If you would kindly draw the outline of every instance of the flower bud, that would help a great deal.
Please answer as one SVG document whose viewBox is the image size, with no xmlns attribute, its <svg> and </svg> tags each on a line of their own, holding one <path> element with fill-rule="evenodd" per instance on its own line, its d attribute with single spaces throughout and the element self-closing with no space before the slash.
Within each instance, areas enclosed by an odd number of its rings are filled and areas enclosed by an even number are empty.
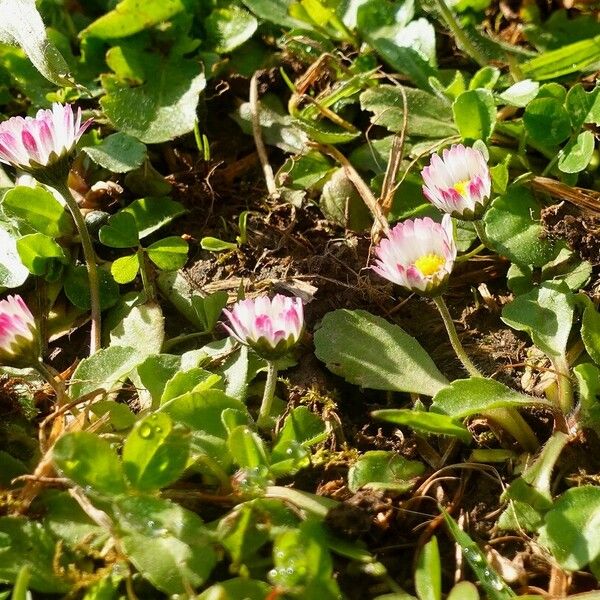
<svg viewBox="0 0 600 600">
<path fill-rule="evenodd" d="M 458 144 L 444 150 L 441 158 L 436 154 L 432 155 L 430 164 L 423 169 L 422 176 L 424 181 L 423 192 L 427 199 L 442 212 L 462 220 L 478 220 L 483 216 L 491 195 L 491 177 L 487 163 L 483 155 L 479 150 Z"/>
<path fill-rule="evenodd" d="M 21 368 L 31 366 L 36 363 L 39 357 L 40 349 L 39 333 L 33 316 L 20 295 L 14 295 L 0 301 L 0 364 L 2 365 Z"/>
<path fill-rule="evenodd" d="M 230 324 L 225 326 L 229 333 L 240 342 L 252 348 L 261 356 L 266 359 L 271 360 L 281 357 L 297 343 L 302 333 L 304 324 L 302 299 L 296 297 L 292 298 L 278 294 L 271 299 L 266 296 L 238 301 L 230 310 L 224 310 Z"/>
</svg>

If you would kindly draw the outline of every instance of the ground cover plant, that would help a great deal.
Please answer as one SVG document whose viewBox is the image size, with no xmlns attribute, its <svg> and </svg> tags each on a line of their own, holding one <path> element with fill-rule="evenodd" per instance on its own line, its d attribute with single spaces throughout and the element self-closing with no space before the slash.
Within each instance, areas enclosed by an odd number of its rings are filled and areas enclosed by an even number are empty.
<svg viewBox="0 0 600 600">
<path fill-rule="evenodd" d="M 87 600 L 182 598 L 246 600 L 302 599 L 461 600 L 520 598 L 600 598 L 600 387 L 599 242 L 600 23 L 598 3 L 464 0 L 0 0 L 0 482 L 0 598 L 81 598 Z"/>
</svg>

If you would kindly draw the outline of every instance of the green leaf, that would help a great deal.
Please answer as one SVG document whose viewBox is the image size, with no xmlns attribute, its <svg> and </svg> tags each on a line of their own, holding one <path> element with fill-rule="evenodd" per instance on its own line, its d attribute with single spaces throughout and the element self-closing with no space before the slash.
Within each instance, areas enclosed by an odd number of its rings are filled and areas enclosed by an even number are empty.
<svg viewBox="0 0 600 600">
<path fill-rule="evenodd" d="M 121 211 L 109 217 L 107 224 L 101 227 L 99 234 L 100 241 L 105 245 L 114 248 L 128 248 L 137 247 L 139 242 L 138 232 L 136 222 L 132 215 L 124 211 Z"/>
<path fill-rule="evenodd" d="M 253 469 L 259 467 L 264 467 L 268 468 L 270 463 L 265 445 L 259 435 L 246 426 L 242 425 L 237 427 L 229 434 L 228 441 L 229 450 L 236 463 L 241 467 Z"/>
<path fill-rule="evenodd" d="M 570 117 L 562 102 L 554 98 L 548 97 L 533 99 L 524 110 L 523 121 L 527 135 L 536 143 L 546 147 L 551 146 L 555 146 L 566 140 L 571 135 L 571 124 Z"/>
<path fill-rule="evenodd" d="M 218 291 L 202 297 L 198 295 L 192 296 L 192 305 L 200 322 L 202 323 L 202 331 L 208 332 L 212 332 L 218 321 L 228 301 L 228 293 L 224 291 Z"/>
<path fill-rule="evenodd" d="M 537 96 L 539 89 L 539 83 L 530 79 L 526 79 L 513 84 L 498 96 L 504 103 L 518 107 L 524 107 Z"/>
<path fill-rule="evenodd" d="M 133 170 L 141 166 L 146 158 L 147 150 L 145 145 L 134 138 L 122 132 L 117 132 L 103 139 L 101 143 L 95 146 L 84 147 L 83 150 L 95 163 L 115 173 L 125 173 Z"/>
<path fill-rule="evenodd" d="M 77 399 L 89 393 L 102 389 L 109 391 L 113 389 L 119 380 L 133 370 L 140 361 L 136 348 L 119 346 L 112 346 L 100 350 L 90 357 L 81 361 L 74 372 L 71 381 L 70 394 L 73 399 Z"/>
<path fill-rule="evenodd" d="M 248 579 L 244 577 L 238 578 L 220 582 L 213 585 L 201 593 L 197 598 L 199 600 L 242 600 L 265 600 L 272 589 L 268 584 L 262 581 Z M 261 0 L 252 0 L 252 2 L 258 2 Z M 251 4 L 247 0 L 245 4 Z"/>
<path fill-rule="evenodd" d="M 58 540 L 54 538 L 40 522 L 22 517 L 5 517 L 0 517 L 0 581 L 10 583 L 15 581 L 21 568 L 26 565 L 29 569 L 30 577 L 29 586 L 33 589 L 42 593 L 51 594 L 66 594 L 71 586 L 69 581 L 60 577 L 56 569 L 56 549 Z"/>
<path fill-rule="evenodd" d="M 45 26 L 39 13 L 36 8 L 35 0 L 0 0 L 0 42 L 19 45 L 36 68 L 45 78 L 59 86 L 72 86 L 73 82 L 69 75 L 69 67 L 60 52 L 48 37 Z"/>
<path fill-rule="evenodd" d="M 157 413 L 147 416 L 139 421 L 126 439 L 123 448 L 123 468 L 126 476 L 132 486 L 143 492 L 152 492 L 167 486 L 177 480 L 183 472 L 187 463 L 189 452 L 189 440 L 179 432 L 174 431 L 171 419 L 165 413 Z"/>
<path fill-rule="evenodd" d="M 171 271 L 179 269 L 183 267 L 187 261 L 188 255 L 188 243 L 180 237 L 172 236 L 157 241 L 146 248 L 148 258 L 160 269 L 166 271 Z"/>
<path fill-rule="evenodd" d="M 551 487 L 552 483 L 552 472 L 570 438 L 566 434 L 556 430 L 549 439 L 533 462 L 528 465 L 521 476 L 513 480 L 502 496 L 503 500 L 509 499 L 513 501 L 505 512 L 503 528 L 519 529 L 524 526 L 528 531 L 535 531 L 542 522 L 542 516 L 553 504 Z M 514 521 L 514 527 L 511 527 L 510 520 Z"/>
<path fill-rule="evenodd" d="M 338 144 L 347 143 L 355 139 L 361 135 L 361 132 L 353 126 L 350 130 L 328 121 L 321 121 L 296 118 L 292 120 L 292 124 L 297 126 L 301 130 L 305 132 L 312 141 L 322 144 Z"/>
<path fill-rule="evenodd" d="M 282 105 L 278 96 L 266 94 L 260 98 L 260 110 L 259 119 L 263 138 L 266 144 L 277 146 L 285 152 L 294 153 L 304 151 L 309 137 L 293 123 L 293 119 Z M 252 109 L 249 102 L 240 105 L 233 117 L 247 135 L 252 133 Z"/>
<path fill-rule="evenodd" d="M 574 298 L 567 285 L 563 282 L 558 283 L 544 282 L 537 288 L 526 294 L 518 296 L 510 303 L 504 306 L 502 313 L 502 320 L 514 329 L 527 332 L 536 346 L 550 357 L 564 356 L 568 339 L 572 325 L 574 313 Z"/>
<path fill-rule="evenodd" d="M 292 0 L 242 0 L 243 4 L 261 19 L 287 28 L 301 27 L 306 25 L 305 24 L 293 18 L 289 15 L 288 8 Z"/>
<path fill-rule="evenodd" d="M 72 304 L 83 310 L 89 310 L 91 306 L 88 275 L 86 266 L 81 265 L 68 267 L 64 283 L 64 293 Z M 97 269 L 99 284 L 100 308 L 104 310 L 113 306 L 119 300 L 119 288 L 109 272 L 102 268 Z"/>
<path fill-rule="evenodd" d="M 369 210 L 352 182 L 343 168 L 339 168 L 332 175 L 329 180 L 325 183 L 319 203 L 321 210 L 326 218 L 343 227 L 355 231 L 363 231 L 372 225 L 373 219 Z"/>
<path fill-rule="evenodd" d="M 411 409 L 383 409 L 374 411 L 370 414 L 375 418 L 388 422 L 409 427 L 421 433 L 445 435 L 456 437 L 468 444 L 471 440 L 472 436 L 468 429 L 454 418 L 445 415 Z"/>
<path fill-rule="evenodd" d="M 273 557 L 274 569 L 269 572 L 269 578 L 272 583 L 283 590 L 298 590 L 300 598 L 319 598 L 319 600 L 333 600 L 342 596 L 333 576 L 332 562 L 323 531 L 317 520 L 309 519 L 301 523 L 299 527 L 283 532 L 275 539 L 273 547 Z"/>
<path fill-rule="evenodd" d="M 173 272 L 159 272 L 156 280 L 160 291 L 166 299 L 168 299 L 180 314 L 198 329 L 202 330 L 203 326 L 193 306 L 193 298 L 198 294 L 197 290 L 193 287 L 185 274 L 179 271 Z"/>
<path fill-rule="evenodd" d="M 452 536 L 461 548 L 463 554 L 476 576 L 477 580 L 490 600 L 506 600 L 516 596 L 512 590 L 488 563 L 485 555 L 471 538 L 460 528 L 456 522 L 446 511 L 442 509 L 444 518 L 447 526 Z"/>
<path fill-rule="evenodd" d="M 54 490 L 44 495 L 44 504 L 45 512 L 43 524 L 47 530 L 65 542 L 68 547 L 75 549 L 86 544 L 90 547 L 100 550 L 110 537 L 110 533 L 94 522 L 83 510 L 75 499 L 67 492 L 61 492 Z"/>
<path fill-rule="evenodd" d="M 265 520 L 261 510 L 254 504 L 250 502 L 239 506 L 219 521 L 217 532 L 220 543 L 227 549 L 234 564 L 239 564 L 245 561 L 251 561 L 255 553 L 269 541 L 268 523 L 262 522 Z"/>
<path fill-rule="evenodd" d="M 492 90 L 495 86 L 500 76 L 500 71 L 496 67 L 486 66 L 476 72 L 469 83 L 469 90 L 485 89 Z"/>
<path fill-rule="evenodd" d="M 232 242 L 228 242 L 214 237 L 209 236 L 201 238 L 200 245 L 202 249 L 214 252 L 219 252 L 229 250 L 234 250 L 238 247 L 237 243 Z"/>
<path fill-rule="evenodd" d="M 552 79 L 585 69 L 597 62 L 600 55 L 600 35 L 596 37 L 566 45 L 556 50 L 544 53 L 520 65 L 520 69 L 524 76 L 538 81 Z"/>
<path fill-rule="evenodd" d="M 361 488 L 392 490 L 399 492 L 405 492 L 413 487 L 415 478 L 423 474 L 425 467 L 421 462 L 408 460 L 393 451 L 367 451 L 350 467 L 348 474 L 348 487 L 354 494 Z"/>
<path fill-rule="evenodd" d="M 280 185 L 284 185 L 289 188 L 297 190 L 306 190 L 318 186 L 334 168 L 330 160 L 320 152 L 314 150 L 311 150 L 299 156 L 295 156 L 287 159 L 278 172 L 276 178 Z"/>
<path fill-rule="evenodd" d="M 194 367 L 188 370 L 176 372 L 166 383 L 164 390 L 160 399 L 160 403 L 163 404 L 173 399 L 192 391 L 201 391 L 205 389 L 209 389 L 216 386 L 222 381 L 222 377 L 199 367 Z"/>
<path fill-rule="evenodd" d="M 126 37 L 159 24 L 169 19 L 185 9 L 185 0 L 122 0 L 113 10 L 100 17 L 80 33 L 81 37 L 90 36 L 107 40 Z"/>
<path fill-rule="evenodd" d="M 478 139 L 487 140 L 493 131 L 496 120 L 496 108 L 493 96 L 489 90 L 483 89 L 475 89 L 466 91 L 459 95 L 452 106 L 453 113 L 455 122 L 463 140 L 473 141 Z"/>
<path fill-rule="evenodd" d="M 600 365 L 600 314 L 594 305 L 590 300 L 586 300 L 582 318 L 581 337 L 587 352 L 595 363 Z"/>
<path fill-rule="evenodd" d="M 134 217 L 139 239 L 143 239 L 186 212 L 182 204 L 167 197 L 149 197 L 139 199 L 134 201 L 120 212 L 130 214 Z"/>
<path fill-rule="evenodd" d="M 186 426 L 191 429 L 194 435 L 193 444 L 193 452 L 197 454 L 205 454 L 221 464 L 223 468 L 230 466 L 231 458 L 227 446 L 227 440 L 228 434 L 221 417 L 224 410 L 228 408 L 238 410 L 247 415 L 248 411 L 240 401 L 230 397 L 220 390 L 211 389 L 198 392 L 192 392 L 178 397 L 162 405 L 159 410 L 169 415 L 173 421 Z"/>
<path fill-rule="evenodd" d="M 255 17 L 247 11 L 240 7 L 235 5 L 227 7 L 214 9 L 211 13 L 204 21 L 204 26 L 208 39 L 213 51 L 220 54 L 230 53 L 252 37 L 258 27 L 258 23 Z"/>
<path fill-rule="evenodd" d="M 584 123 L 588 122 L 589 115 L 600 92 L 600 88 L 596 88 L 590 92 L 586 92 L 582 84 L 578 83 L 570 88 L 567 94 L 565 104 L 566 108 L 570 115 L 572 127 L 575 131 L 579 130 Z"/>
<path fill-rule="evenodd" d="M 117 431 L 129 429 L 133 426 L 136 421 L 136 416 L 132 411 L 127 404 L 119 403 L 108 399 L 94 402 L 90 407 L 91 412 L 100 417 L 104 415 L 108 415 L 110 425 Z"/>
<path fill-rule="evenodd" d="M 120 539 L 124 551 L 128 558 L 144 577 L 160 590 L 169 595 L 176 594 L 187 594 L 189 589 L 201 586 L 208 578 L 216 562 L 216 556 L 208 533 L 200 517 L 176 504 L 164 499 L 142 496 L 129 496 L 115 503 L 115 511 L 118 517 L 118 525 L 122 532 Z"/>
<path fill-rule="evenodd" d="M 141 383 L 151 395 L 153 405 L 158 406 L 167 383 L 176 375 L 181 368 L 181 357 L 169 354 L 160 354 L 156 353 L 151 355 L 138 365 L 136 371 Z"/>
<path fill-rule="evenodd" d="M 55 240 L 41 233 L 36 233 L 23 236 L 17 240 L 16 246 L 19 257 L 23 264 L 32 274 L 40 276 L 45 276 L 50 280 L 55 279 L 56 275 L 60 268 L 60 264 L 67 264 L 69 261 L 63 249 Z"/>
<path fill-rule="evenodd" d="M 115 128 L 148 144 L 165 142 L 185 134 L 193 130 L 196 119 L 196 109 L 200 95 L 207 82 L 197 62 L 176 57 L 164 59 L 156 55 L 146 54 L 147 80 L 141 85 L 131 87 L 125 82 L 112 75 L 104 75 L 101 80 L 106 93 L 100 101 L 103 111 Z M 157 0 L 162 6 L 166 3 L 161 0 Z M 167 5 L 178 0 L 168 0 Z"/>
<path fill-rule="evenodd" d="M 447 102 L 425 91 L 405 87 L 408 109 L 407 134 L 411 136 L 416 136 L 436 139 L 456 135 L 457 131 L 453 122 L 451 107 Z M 403 123 L 403 100 L 401 92 L 396 86 L 386 85 L 379 85 L 368 89 L 360 95 L 361 109 L 374 113 L 371 119 L 372 123 L 386 128 L 391 131 L 396 132 L 401 131 Z"/>
<path fill-rule="evenodd" d="M 328 313 L 323 319 L 321 327 L 316 331 L 314 339 L 317 357 L 324 362 L 331 371 L 343 377 L 350 382 L 367 388 L 384 390 L 405 391 L 433 396 L 441 389 L 447 385 L 447 381 L 437 368 L 429 356 L 416 340 L 396 325 L 391 324 L 384 319 L 361 310 L 353 311 L 343 309 Z"/>
<path fill-rule="evenodd" d="M 544 230 L 539 220 L 540 206 L 527 188 L 513 185 L 509 187 L 506 193 L 494 199 L 484 216 L 485 231 L 492 249 L 501 255 L 505 256 L 515 263 L 528 265 L 541 266 L 550 261 L 553 256 L 553 247 L 547 240 L 540 238 Z"/>
<path fill-rule="evenodd" d="M 577 379 L 579 396 L 579 404 L 578 421 L 582 427 L 588 427 L 600 432 L 600 370 L 596 365 L 589 363 L 583 363 L 574 367 L 573 372 Z"/>
<path fill-rule="evenodd" d="M 570 141 L 561 151 L 560 157 L 558 162 L 558 166 L 561 171 L 565 173 L 577 173 L 585 169 L 588 165 L 592 157 L 594 151 L 595 141 L 594 134 L 590 131 L 584 131 L 575 138 Z"/>
<path fill-rule="evenodd" d="M 434 535 L 429 542 L 424 545 L 418 557 L 415 572 L 415 588 L 420 600 L 441 600 L 442 596 L 441 563 L 437 539 Z"/>
<path fill-rule="evenodd" d="M 134 348 L 139 364 L 149 356 L 160 352 L 164 339 L 164 317 L 160 306 L 157 302 L 153 301 L 134 306 L 127 315 L 110 333 L 111 347 L 116 347 L 120 346 Z"/>
<path fill-rule="evenodd" d="M 576 253 L 572 252 L 566 248 L 562 248 L 555 259 L 543 266 L 540 272 L 527 265 L 512 264 L 507 275 L 507 281 L 509 289 L 518 295 L 528 292 L 542 281 L 564 281 L 572 291 L 577 291 L 588 283 L 591 273 L 591 264 L 587 261 L 582 261 Z"/>
<path fill-rule="evenodd" d="M 540 529 L 539 543 L 549 549 L 553 557 L 563 569 L 574 571 L 582 569 L 600 555 L 600 538 L 597 534 L 600 523 L 600 487 L 585 485 L 580 487 L 568 489 L 555 501 L 552 508 L 545 515 L 544 524 Z"/>
<path fill-rule="evenodd" d="M 370 0 L 358 7 L 356 18 L 357 27 L 362 37 L 394 70 L 404 74 L 419 88 L 430 90 L 429 79 L 438 75 L 435 66 L 435 33 L 431 24 L 424 18 L 412 20 L 414 9 L 412 3 L 396 10 L 390 5 L 382 5 L 375 0 Z"/>
<path fill-rule="evenodd" d="M 32 188 L 18 185 L 7 192 L 2 200 L 2 210 L 10 218 L 14 218 L 23 222 L 34 230 L 52 238 L 56 238 L 73 234 L 73 224 L 71 216 L 66 211 L 64 206 L 48 191 L 40 187 Z"/>
<path fill-rule="evenodd" d="M 305 406 L 299 406 L 292 410 L 285 420 L 283 426 L 279 432 L 271 456 L 273 462 L 284 460 L 289 457 L 287 452 L 291 443 L 296 443 L 306 447 L 309 447 L 325 440 L 327 436 L 327 430 L 324 422 L 318 415 L 312 412 Z"/>
<path fill-rule="evenodd" d="M 452 588 L 447 596 L 447 600 L 480 600 L 480 596 L 476 586 L 472 583 L 468 581 L 461 581 Z M 521 597 L 523 600 L 525 599 Z"/>
<path fill-rule="evenodd" d="M 139 264 L 139 258 L 137 253 L 131 255 L 120 257 L 113 262 L 111 266 L 111 273 L 116 283 L 121 284 L 127 284 L 134 280 L 138 273 L 140 265 Z"/>
<path fill-rule="evenodd" d="M 4 224 L 0 223 L 0 288 L 13 288 L 20 287 L 26 280 L 29 275 L 29 270 L 20 260 L 17 250 L 17 238 Z"/>
<path fill-rule="evenodd" d="M 535 405 L 537 404 L 551 406 L 547 400 L 521 394 L 494 380 L 477 377 L 454 381 L 447 387 L 438 392 L 434 397 L 430 412 L 445 414 L 457 419 L 499 408 L 516 408 Z"/>
<path fill-rule="evenodd" d="M 82 431 L 63 434 L 56 443 L 52 452 L 52 459 L 62 474 L 84 488 L 89 487 L 94 491 L 103 495 L 112 496 L 123 494 L 126 490 L 126 485 L 121 464 L 116 453 L 106 441 L 93 433 Z"/>
</svg>

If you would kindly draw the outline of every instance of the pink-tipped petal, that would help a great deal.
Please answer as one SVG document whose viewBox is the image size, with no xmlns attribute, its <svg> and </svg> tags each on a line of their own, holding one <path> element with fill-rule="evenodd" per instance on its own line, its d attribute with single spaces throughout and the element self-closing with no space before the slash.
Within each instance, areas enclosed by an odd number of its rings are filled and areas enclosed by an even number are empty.
<svg viewBox="0 0 600 600">
<path fill-rule="evenodd" d="M 39 356 L 39 339 L 38 332 L 34 318 L 21 296 L 14 295 L 0 301 L 0 364 L 8 366 L 21 367 L 33 365 Z"/>
<path fill-rule="evenodd" d="M 54 103 L 51 109 L 40 109 L 34 117 L 13 117 L 0 124 L 0 161 L 23 169 L 45 167 L 71 153 L 81 136 L 93 121 L 89 120 L 81 125 L 81 108 L 75 114 L 71 106 Z"/>
<path fill-rule="evenodd" d="M 371 268 L 382 277 L 405 288 L 422 294 L 433 295 L 439 292 L 446 283 L 453 267 L 457 252 L 450 215 L 446 214 L 440 224 L 429 218 L 407 220 L 395 226 L 374 250 L 376 259 Z"/>
<path fill-rule="evenodd" d="M 423 192 L 426 198 L 443 213 L 447 213 L 458 218 L 470 220 L 480 218 L 489 202 L 491 194 L 491 178 L 488 166 L 484 156 L 479 150 L 458 144 L 444 150 L 441 157 L 436 154 L 432 155 L 429 165 L 422 170 L 423 184 Z"/>
<path fill-rule="evenodd" d="M 228 332 L 241 342 L 253 348 L 257 353 L 266 358 L 271 359 L 281 356 L 297 343 L 302 333 L 304 322 L 302 301 L 298 298 L 292 298 L 281 295 L 276 295 L 271 299 L 266 296 L 238 301 L 230 310 L 224 310 L 225 315 L 229 321 L 225 326 Z"/>
</svg>

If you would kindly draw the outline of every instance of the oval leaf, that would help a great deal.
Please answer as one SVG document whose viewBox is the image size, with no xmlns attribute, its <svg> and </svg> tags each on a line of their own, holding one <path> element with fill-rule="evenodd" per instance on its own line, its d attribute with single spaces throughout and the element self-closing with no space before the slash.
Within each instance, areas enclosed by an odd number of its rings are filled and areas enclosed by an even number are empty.
<svg viewBox="0 0 600 600">
<path fill-rule="evenodd" d="M 404 391 L 433 396 L 447 385 L 447 381 L 419 343 L 398 326 L 390 323 L 384 319 L 361 310 L 353 311 L 343 309 L 328 313 L 323 319 L 321 327 L 316 331 L 314 339 L 317 357 L 324 362 L 332 372 L 343 377 L 348 381 L 366 388 L 396 391 Z"/>
</svg>

